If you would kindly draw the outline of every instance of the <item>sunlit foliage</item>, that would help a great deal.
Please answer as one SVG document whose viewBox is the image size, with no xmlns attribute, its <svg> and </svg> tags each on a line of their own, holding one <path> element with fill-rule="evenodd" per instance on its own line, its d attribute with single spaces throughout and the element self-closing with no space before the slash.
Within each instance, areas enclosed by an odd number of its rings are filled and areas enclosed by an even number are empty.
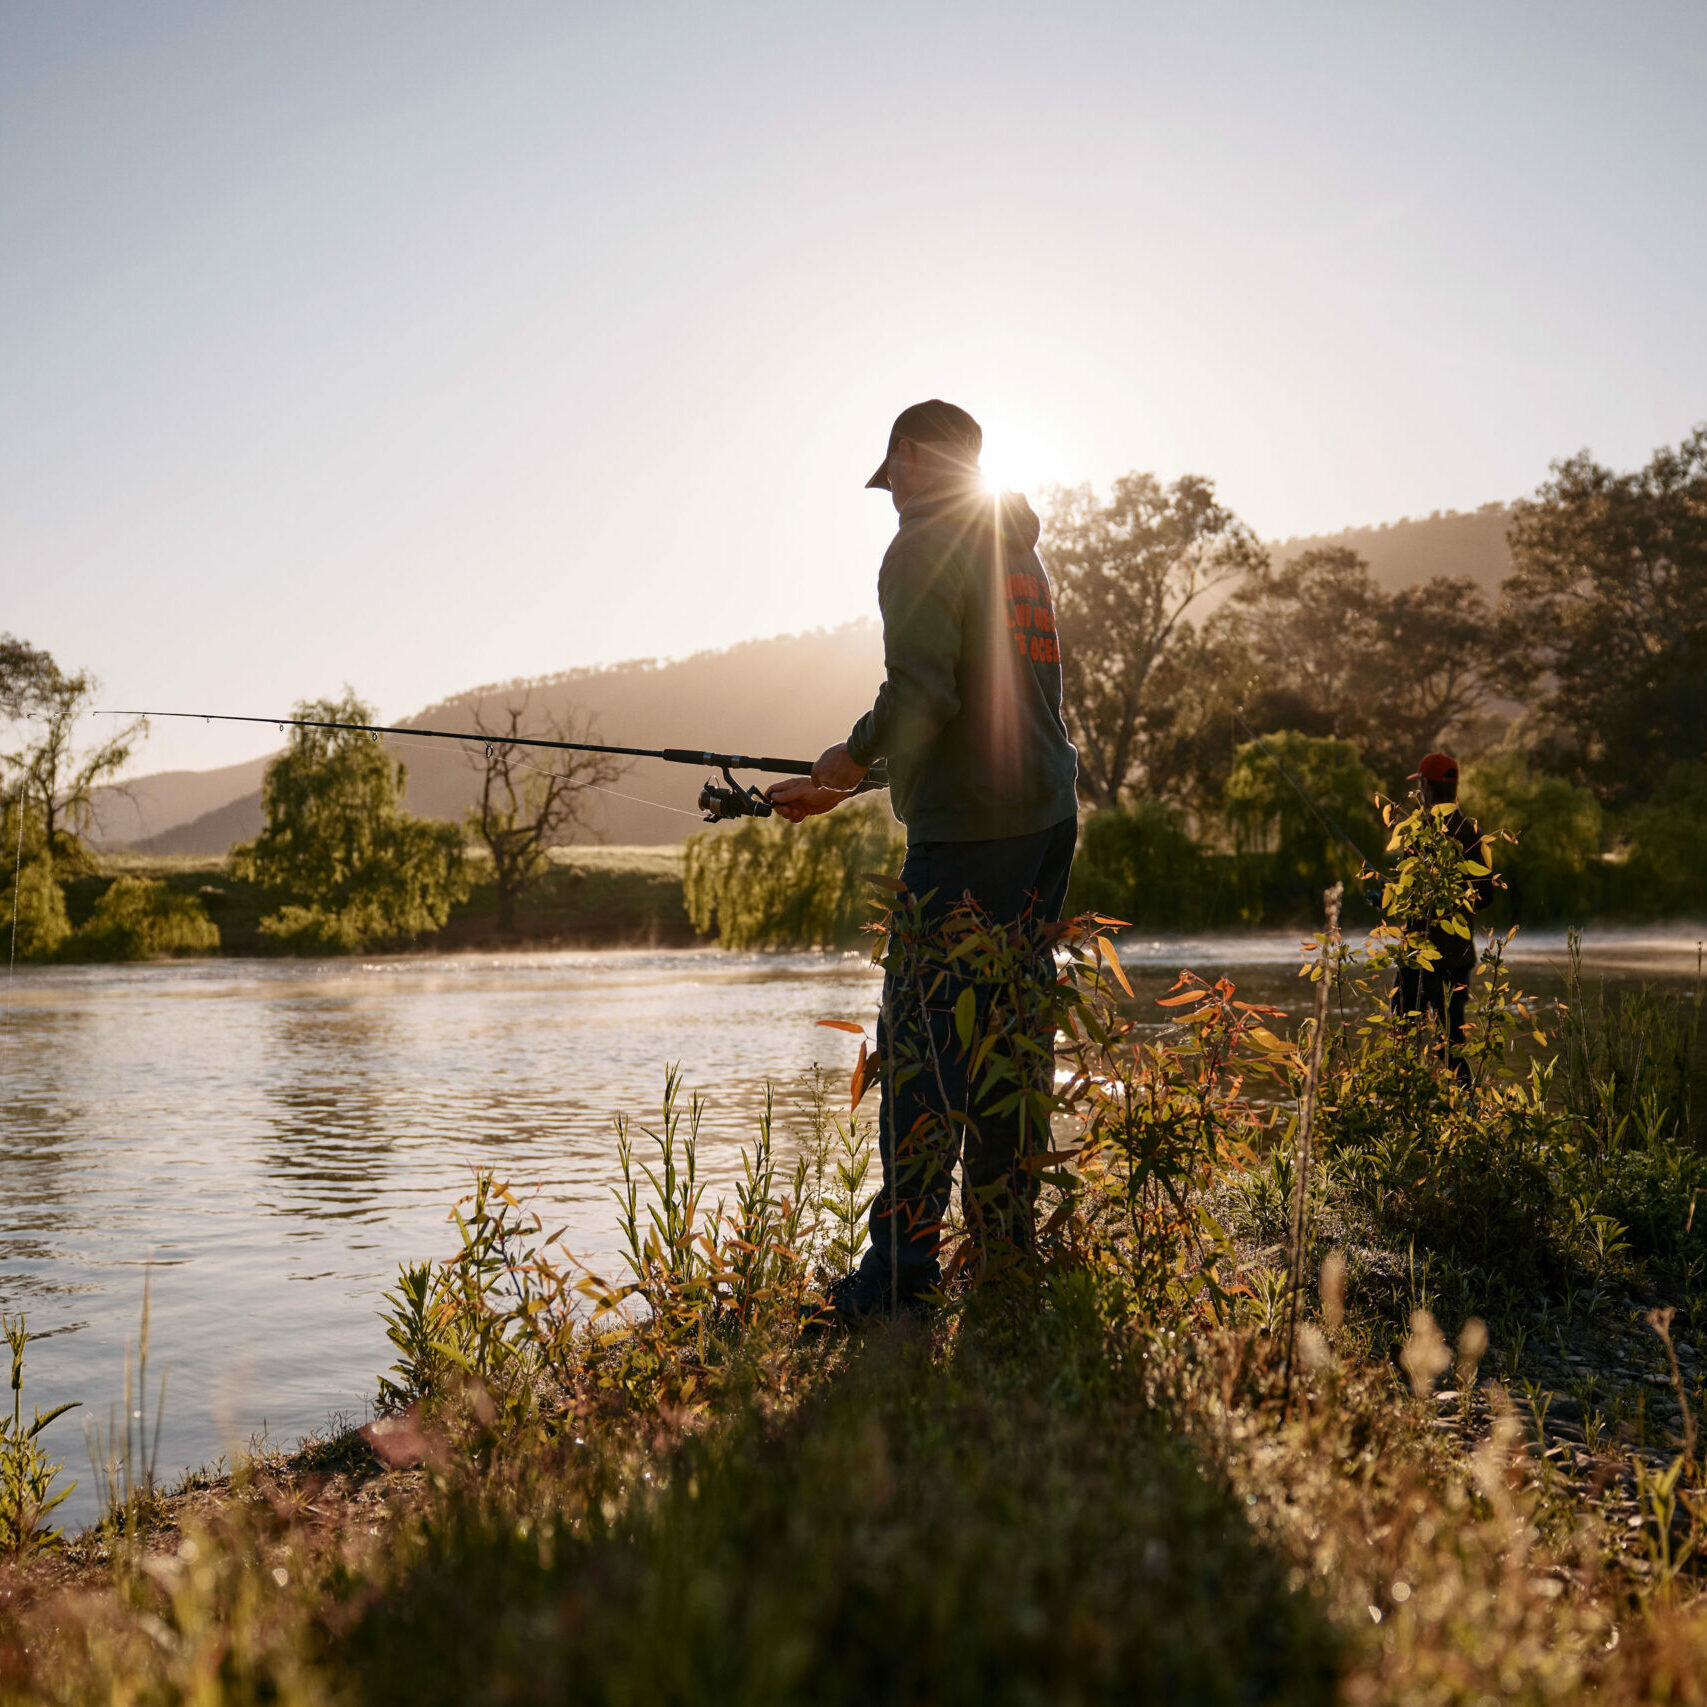
<svg viewBox="0 0 1707 1707">
<path fill-rule="evenodd" d="M 121 874 L 100 897 L 90 918 L 78 928 L 66 949 L 71 958 L 105 961 L 133 961 L 173 955 L 217 952 L 220 934 L 199 897 L 173 892 L 159 880 Z"/>
<path fill-rule="evenodd" d="M 407 771 L 377 742 L 357 731 L 293 727 L 287 751 L 269 766 L 263 785 L 264 827 L 258 839 L 233 850 L 233 872 L 277 895 L 284 903 L 261 927 L 279 949 L 300 953 L 356 952 L 365 948 L 398 946 L 444 924 L 452 905 L 467 892 L 460 834 L 455 826 L 410 815 L 400 807 Z M 340 723 L 372 723 L 373 710 L 347 691 L 342 700 L 301 702 L 293 710 L 297 718 Z"/>
<path fill-rule="evenodd" d="M 871 918 L 869 874 L 894 876 L 905 852 L 904 836 L 880 795 L 853 801 L 795 827 L 774 819 L 744 821 L 739 829 L 692 835 L 684 845 L 683 868 L 685 903 L 696 930 L 715 933 L 725 948 L 775 947 L 780 948 L 841 947 L 853 945 Z"/>
</svg>

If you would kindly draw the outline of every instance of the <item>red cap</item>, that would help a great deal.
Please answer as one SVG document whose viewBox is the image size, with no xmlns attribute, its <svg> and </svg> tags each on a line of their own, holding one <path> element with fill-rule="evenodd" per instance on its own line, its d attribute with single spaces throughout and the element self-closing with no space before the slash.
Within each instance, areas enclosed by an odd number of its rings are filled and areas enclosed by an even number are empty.
<svg viewBox="0 0 1707 1707">
<path fill-rule="evenodd" d="M 1430 752 L 1421 759 L 1413 778 L 1436 782 L 1457 780 L 1459 773 L 1458 761 L 1450 755 L 1443 752 Z"/>
</svg>

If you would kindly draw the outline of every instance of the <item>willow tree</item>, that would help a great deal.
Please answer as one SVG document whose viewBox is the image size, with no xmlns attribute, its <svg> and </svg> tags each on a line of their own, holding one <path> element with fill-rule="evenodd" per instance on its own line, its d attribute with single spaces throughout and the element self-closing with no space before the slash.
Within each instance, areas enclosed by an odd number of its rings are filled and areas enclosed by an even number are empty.
<svg viewBox="0 0 1707 1707">
<path fill-rule="evenodd" d="M 1236 750 L 1224 794 L 1226 819 L 1239 853 L 1269 855 L 1276 883 L 1287 893 L 1306 894 L 1331 880 L 1353 883 L 1366 859 L 1377 857 L 1385 837 L 1375 808 L 1379 784 L 1350 740 L 1282 731 L 1243 743 Z"/>
<path fill-rule="evenodd" d="M 261 930 L 281 948 L 298 952 L 358 952 L 369 948 L 402 946 L 446 923 L 451 907 L 467 893 L 461 835 L 456 825 L 417 817 L 401 809 L 408 768 L 365 732 L 297 727 L 285 752 L 268 767 L 263 784 L 264 827 L 256 840 L 233 849 L 233 874 L 252 881 L 284 903 L 262 921 Z M 343 699 L 300 702 L 293 713 L 300 719 L 330 723 L 372 723 L 374 711 L 347 689 Z"/>
<path fill-rule="evenodd" d="M 1265 560 L 1254 533 L 1216 498 L 1211 481 L 1190 474 L 1167 486 L 1151 474 L 1132 472 L 1117 479 L 1105 501 L 1089 485 L 1055 490 L 1048 505 L 1045 540 L 1062 646 L 1067 717 L 1080 754 L 1080 792 L 1096 805 L 1113 807 L 1146 770 L 1146 749 L 1167 713 L 1152 690 L 1160 662 L 1191 633 L 1191 616 L 1213 592 L 1246 576 Z"/>
<path fill-rule="evenodd" d="M 905 851 L 904 834 L 881 797 L 869 796 L 792 827 L 777 819 L 745 821 L 740 828 L 690 835 L 683 850 L 684 902 L 696 931 L 716 930 L 721 946 L 732 949 L 842 947 L 857 943 L 863 926 L 873 921 L 873 889 L 865 878 L 897 876 Z"/>
</svg>

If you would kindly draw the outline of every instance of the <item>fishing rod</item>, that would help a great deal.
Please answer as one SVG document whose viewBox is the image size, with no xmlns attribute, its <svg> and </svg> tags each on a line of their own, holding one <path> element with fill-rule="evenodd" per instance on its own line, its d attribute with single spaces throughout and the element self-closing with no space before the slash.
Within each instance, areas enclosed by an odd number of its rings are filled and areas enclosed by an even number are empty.
<svg viewBox="0 0 1707 1707">
<path fill-rule="evenodd" d="M 742 788 L 731 772 L 742 769 L 787 776 L 812 776 L 813 761 L 673 748 L 653 749 L 551 739 L 307 719 L 167 711 L 109 711 L 103 715 L 189 719 L 275 725 L 281 733 L 288 727 L 366 733 L 376 742 L 384 735 L 438 739 L 483 745 L 489 758 L 497 746 L 534 748 L 660 760 L 672 764 L 715 767 L 722 772 L 723 783 L 708 777 L 696 801 L 708 824 L 742 817 L 763 818 L 773 816 L 774 806 L 756 787 Z M 888 787 L 886 769 L 879 762 L 851 793 L 868 792 Z"/>
</svg>

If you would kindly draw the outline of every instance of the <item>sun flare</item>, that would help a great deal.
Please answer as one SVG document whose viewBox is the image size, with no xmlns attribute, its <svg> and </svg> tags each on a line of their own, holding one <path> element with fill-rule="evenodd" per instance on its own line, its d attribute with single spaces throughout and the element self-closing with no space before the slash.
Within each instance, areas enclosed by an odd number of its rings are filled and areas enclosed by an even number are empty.
<svg viewBox="0 0 1707 1707">
<path fill-rule="evenodd" d="M 980 416 L 984 437 L 980 463 L 984 484 L 993 491 L 1029 492 L 1068 478 L 1069 459 L 1050 438 L 1021 417 L 989 414 Z"/>
</svg>

